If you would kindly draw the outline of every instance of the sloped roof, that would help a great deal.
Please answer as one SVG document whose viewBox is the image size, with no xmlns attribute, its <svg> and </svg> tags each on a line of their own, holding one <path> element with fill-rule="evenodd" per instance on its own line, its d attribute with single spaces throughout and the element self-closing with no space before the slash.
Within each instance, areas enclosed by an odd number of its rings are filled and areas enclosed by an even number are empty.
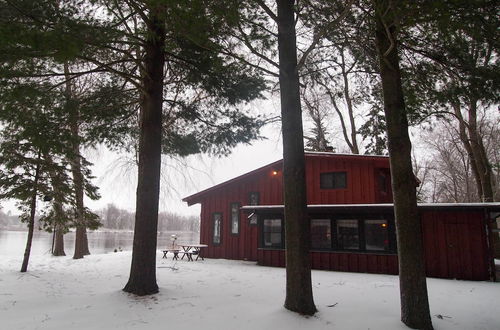
<svg viewBox="0 0 500 330">
<path fill-rule="evenodd" d="M 186 197 L 181 200 L 187 202 L 189 206 L 200 202 L 200 200 L 203 196 L 216 190 L 223 187 L 250 177 L 260 172 L 270 170 L 277 167 L 282 168 L 283 159 L 268 164 L 249 172 L 201 191 L 194 194 Z M 380 159 L 387 160 L 390 156 L 374 155 L 344 154 L 338 153 L 324 152 L 305 152 L 305 157 L 321 157 L 344 158 L 356 158 L 363 159 L 367 158 L 374 159 Z"/>
</svg>

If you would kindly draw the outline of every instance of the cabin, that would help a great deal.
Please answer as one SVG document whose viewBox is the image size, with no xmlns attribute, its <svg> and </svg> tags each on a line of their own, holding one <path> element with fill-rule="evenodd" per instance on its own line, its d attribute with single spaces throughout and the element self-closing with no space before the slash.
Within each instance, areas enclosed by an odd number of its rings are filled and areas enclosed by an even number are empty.
<svg viewBox="0 0 500 330">
<path fill-rule="evenodd" d="M 316 152 L 305 152 L 308 211 L 311 225 L 311 265 L 313 269 L 390 274 L 398 274 L 398 263 L 389 161 L 389 157 Z M 285 267 L 282 166 L 282 159 L 230 180 L 184 198 L 188 205 L 201 203 L 200 243 L 208 245 L 204 252 L 204 257 L 255 261 L 261 265 Z M 492 250 L 491 224 L 500 210 L 500 203 L 482 203 L 454 204 L 443 203 L 439 204 L 418 204 L 423 234 L 427 275 L 433 277 L 473 280 L 488 280 L 495 278 L 495 268 Z"/>
</svg>

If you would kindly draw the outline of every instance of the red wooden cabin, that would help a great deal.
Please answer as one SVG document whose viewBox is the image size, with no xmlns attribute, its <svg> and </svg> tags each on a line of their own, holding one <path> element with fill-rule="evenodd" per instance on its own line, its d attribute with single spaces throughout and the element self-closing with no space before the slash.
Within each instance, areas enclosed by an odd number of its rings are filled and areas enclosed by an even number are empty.
<svg viewBox="0 0 500 330">
<path fill-rule="evenodd" d="M 308 203 L 309 214 L 311 218 L 312 268 L 317 269 L 394 274 L 398 273 L 397 256 L 389 165 L 389 157 L 310 152 L 305 153 Z M 282 177 L 282 161 L 280 160 L 190 196 L 183 199 L 190 205 L 201 203 L 201 225 L 200 242 L 209 246 L 204 253 L 205 257 L 257 261 L 260 265 L 285 266 Z M 424 204 L 419 206 L 423 230 L 427 272 L 428 276 L 477 280 L 489 280 L 494 272 L 494 268 L 489 239 L 490 212 L 500 211 L 500 203 L 474 204 Z"/>
</svg>

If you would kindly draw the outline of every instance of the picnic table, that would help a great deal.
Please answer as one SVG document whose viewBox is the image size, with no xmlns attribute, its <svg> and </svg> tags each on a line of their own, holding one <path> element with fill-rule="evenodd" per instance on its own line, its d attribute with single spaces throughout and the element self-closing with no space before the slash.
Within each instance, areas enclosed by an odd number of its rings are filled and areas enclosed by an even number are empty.
<svg viewBox="0 0 500 330">
<path fill-rule="evenodd" d="M 170 252 L 174 254 L 173 258 L 174 260 L 178 260 L 178 253 L 182 251 L 181 250 L 177 248 L 173 247 L 175 248 L 170 248 L 163 250 L 163 258 L 167 258 L 167 253 Z"/>
<path fill-rule="evenodd" d="M 179 244 L 179 245 L 182 249 L 181 253 L 183 253 L 183 257 L 182 255 L 181 260 L 186 256 L 188 261 L 193 261 L 193 255 L 197 255 L 195 261 L 197 261 L 200 257 L 202 261 L 203 260 L 204 260 L 202 253 L 202 249 L 208 247 L 208 245 L 202 244 Z"/>
</svg>

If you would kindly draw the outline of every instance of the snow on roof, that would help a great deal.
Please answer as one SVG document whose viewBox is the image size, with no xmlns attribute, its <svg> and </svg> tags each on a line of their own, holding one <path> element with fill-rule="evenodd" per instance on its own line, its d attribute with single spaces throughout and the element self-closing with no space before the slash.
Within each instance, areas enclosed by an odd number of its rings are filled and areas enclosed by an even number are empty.
<svg viewBox="0 0 500 330">
<path fill-rule="evenodd" d="M 424 209 L 450 209 L 454 208 L 459 209 L 487 209 L 493 211 L 500 211 L 500 203 L 496 202 L 492 202 L 488 203 L 417 203 L 418 207 Z M 391 209 L 395 206 L 391 203 L 384 203 L 380 204 L 311 204 L 306 207 L 311 210 L 334 209 Z M 243 210 L 255 211 L 262 210 L 280 210 L 284 208 L 284 205 L 248 205 L 240 207 Z"/>
</svg>

